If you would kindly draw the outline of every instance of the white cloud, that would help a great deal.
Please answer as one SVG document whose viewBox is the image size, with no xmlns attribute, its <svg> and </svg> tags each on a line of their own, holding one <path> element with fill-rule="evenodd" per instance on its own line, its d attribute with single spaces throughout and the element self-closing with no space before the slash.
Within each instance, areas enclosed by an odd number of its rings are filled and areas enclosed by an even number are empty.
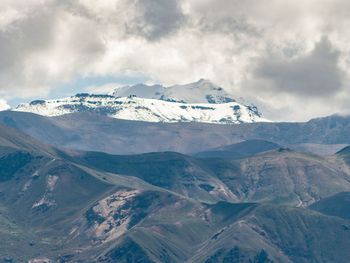
<svg viewBox="0 0 350 263">
<path fill-rule="evenodd" d="M 7 100 L 1 99 L 0 100 L 0 111 L 2 111 L 10 109 L 10 107 L 6 101 Z"/>
<path fill-rule="evenodd" d="M 124 84 L 112 83 L 107 83 L 107 84 L 96 86 L 90 86 L 86 87 L 86 91 L 89 93 L 96 94 L 109 94 L 113 92 L 116 88 L 120 87 L 125 86 Z"/>
</svg>

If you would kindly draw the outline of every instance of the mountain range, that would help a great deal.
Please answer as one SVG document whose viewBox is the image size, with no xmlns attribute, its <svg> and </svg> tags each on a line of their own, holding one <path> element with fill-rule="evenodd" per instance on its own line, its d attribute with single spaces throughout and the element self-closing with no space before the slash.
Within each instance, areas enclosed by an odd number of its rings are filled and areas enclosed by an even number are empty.
<svg viewBox="0 0 350 263">
<path fill-rule="evenodd" d="M 350 144 L 350 138 L 347 132 L 350 128 L 350 117 L 336 115 L 323 118 L 314 119 L 304 123 L 251 123 L 235 125 L 212 124 L 195 122 L 187 123 L 161 123 L 121 120 L 94 113 L 77 113 L 54 117 L 47 117 L 25 112 L 3 111 L 0 115 L 0 123 L 17 129 L 43 142 L 57 146 L 74 149 L 100 151 L 115 154 L 133 154 L 164 151 L 173 151 L 188 154 L 194 154 L 214 148 L 229 145 L 248 140 L 262 140 L 270 142 L 299 151 L 324 155 L 331 154 Z"/>
<path fill-rule="evenodd" d="M 58 116 L 71 113 L 84 112 L 91 112 L 109 116 L 119 119 L 134 120 L 152 122 L 199 122 L 229 124 L 230 123 L 247 123 L 265 121 L 258 110 L 256 106 L 236 102 L 221 88 L 208 81 L 201 80 L 197 82 L 185 85 L 180 85 L 166 88 L 160 85 L 148 86 L 141 84 L 129 87 L 124 87 L 117 89 L 111 94 L 93 94 L 81 93 L 68 98 L 49 100 L 37 100 L 19 105 L 12 110 L 16 111 L 29 112 L 45 116 Z"/>
<path fill-rule="evenodd" d="M 204 80 L 193 84 L 168 87 L 138 85 L 116 89 L 113 94 L 101 95 L 81 94 L 67 99 L 36 101 L 0 113 L 0 250 L 0 261 L 40 263 L 47 262 L 108 262 L 145 263 L 200 262 L 211 263 L 334 262 L 347 263 L 350 256 L 350 217 L 348 211 L 350 191 L 350 117 L 337 115 L 314 119 L 304 123 L 288 123 L 266 122 L 257 114 L 245 119 L 234 113 L 230 121 L 221 121 L 213 115 L 201 115 L 196 120 L 195 110 L 206 111 L 202 109 L 189 110 L 186 119 L 168 119 L 178 106 L 204 105 L 217 109 L 238 103 L 248 115 L 248 105 L 234 101 L 224 90 Z M 157 110 L 170 113 L 160 119 L 152 119 L 156 110 L 151 107 L 152 103 L 163 106 Z M 143 108 L 137 113 L 135 104 L 152 109 L 148 116 Z"/>
<path fill-rule="evenodd" d="M 96 152 L 88 152 L 58 149 L 41 143 L 9 127 L 0 126 L 0 166 L 2 171 L 0 179 L 0 230 L 3 242 L 0 248 L 0 254 L 6 262 L 335 262 L 347 262 L 349 254 L 347 247 L 350 241 L 350 222 L 345 214 L 329 211 L 335 202 L 347 202 L 347 195 L 339 194 L 350 190 L 350 177 L 347 155 L 343 151 L 330 157 L 321 157 L 297 152 L 283 148 L 258 153 L 238 160 L 225 158 L 203 159 L 172 152 L 163 152 L 125 156 Z"/>
</svg>

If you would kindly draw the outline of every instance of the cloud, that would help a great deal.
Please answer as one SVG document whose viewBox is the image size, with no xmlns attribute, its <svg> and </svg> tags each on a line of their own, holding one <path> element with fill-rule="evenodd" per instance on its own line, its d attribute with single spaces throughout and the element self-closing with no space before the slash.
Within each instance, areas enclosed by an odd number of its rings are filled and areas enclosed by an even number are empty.
<svg viewBox="0 0 350 263">
<path fill-rule="evenodd" d="M 270 112 L 276 109 L 283 109 L 285 119 L 302 120 L 310 116 L 350 110 L 348 86 L 350 73 L 350 34 L 348 30 L 350 25 L 349 4 L 346 0 L 296 1 L 264 0 L 231 0 L 98 0 L 2 0 L 0 11 L 0 95 L 6 99 L 47 97 L 50 93 L 59 94 L 54 88 L 74 83 L 75 79 L 123 75 L 145 75 L 152 83 L 159 82 L 165 85 L 190 82 L 202 78 L 210 79 L 238 97 L 246 97 Z M 300 110 L 306 99 L 311 108 L 307 112 Z M 285 103 L 286 98 L 294 103 Z"/>
<path fill-rule="evenodd" d="M 0 94 L 8 96 L 9 91 L 20 97 L 30 97 L 34 94 L 41 96 L 47 93 L 51 85 L 57 82 L 64 82 L 69 80 L 72 76 L 85 69 L 88 64 L 95 59 L 97 54 L 103 52 L 104 45 L 98 34 L 95 34 L 98 30 L 96 25 L 90 21 L 84 18 L 65 11 L 62 6 L 53 1 L 43 1 L 33 1 L 37 4 L 26 7 L 27 12 L 23 11 L 18 19 L 14 19 L 11 24 L 7 23 L 7 27 L 0 33 Z"/>
<path fill-rule="evenodd" d="M 113 30 L 115 35 L 124 37 L 133 36 L 145 38 L 150 41 L 158 40 L 164 36 L 168 36 L 177 31 L 185 22 L 186 18 L 182 10 L 181 1 L 175 0 L 169 0 L 165 1 L 159 0 L 101 0 L 101 1 L 65 0 L 64 5 L 67 11 L 83 16 L 94 21 L 99 24 L 104 25 L 105 29 L 104 31 Z"/>
<path fill-rule="evenodd" d="M 310 53 L 296 58 L 268 56 L 263 57 L 258 63 L 257 67 L 254 73 L 258 79 L 266 80 L 267 82 L 266 88 L 274 92 L 278 91 L 301 96 L 314 97 L 334 96 L 342 87 L 342 83 L 346 73 L 338 66 L 340 51 L 334 50 L 329 40 L 324 36 L 320 41 L 316 43 L 314 48 Z"/>
<path fill-rule="evenodd" d="M 141 35 L 145 37 L 150 40 L 156 40 L 171 34 L 176 31 L 182 26 L 185 21 L 185 17 L 181 8 L 179 1 L 175 0 L 137 0 L 136 3 L 137 10 L 137 14 L 131 22 L 127 26 L 127 30 L 132 33 L 137 35 Z"/>
<path fill-rule="evenodd" d="M 1 99 L 0 100 L 0 111 L 2 111 L 10 109 L 10 107 L 6 101 L 7 100 Z"/>
</svg>

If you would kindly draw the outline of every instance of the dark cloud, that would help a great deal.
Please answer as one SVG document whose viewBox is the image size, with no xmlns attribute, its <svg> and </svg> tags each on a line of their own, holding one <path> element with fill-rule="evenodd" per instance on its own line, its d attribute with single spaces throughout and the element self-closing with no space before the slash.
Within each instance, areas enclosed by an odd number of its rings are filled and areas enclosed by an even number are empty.
<svg viewBox="0 0 350 263">
<path fill-rule="evenodd" d="M 259 29 L 250 24 L 242 18 L 230 17 L 224 17 L 221 19 L 212 20 L 205 16 L 202 16 L 198 24 L 198 28 L 204 33 L 208 33 L 223 34 L 233 36 L 235 40 L 239 40 L 242 36 L 261 37 L 261 32 L 260 34 Z"/>
<path fill-rule="evenodd" d="M 131 33 L 143 36 L 150 40 L 156 40 L 173 33 L 177 31 L 181 27 L 185 21 L 185 17 L 178 0 L 137 0 L 136 3 L 137 8 L 140 13 L 138 17 L 137 15 L 134 20 L 127 24 L 127 29 L 129 33 Z"/>
<path fill-rule="evenodd" d="M 316 43 L 314 49 L 307 55 L 294 58 L 290 58 L 280 59 L 273 56 L 266 56 L 260 61 L 254 73 L 257 78 L 267 80 L 269 84 L 267 88 L 271 90 L 284 92 L 301 96 L 319 97 L 324 96 L 335 95 L 342 87 L 342 83 L 345 76 L 345 73 L 339 68 L 338 63 L 340 52 L 334 49 L 328 38 L 324 37 Z"/>
<path fill-rule="evenodd" d="M 114 25 L 115 32 L 122 33 L 125 35 L 142 37 L 151 41 L 158 40 L 175 32 L 185 24 L 186 19 L 179 1 L 175 0 L 126 0 L 104 1 L 94 4 L 89 2 L 70 0 L 60 0 L 59 5 L 64 6 L 67 11 L 105 25 L 106 26 Z"/>
</svg>

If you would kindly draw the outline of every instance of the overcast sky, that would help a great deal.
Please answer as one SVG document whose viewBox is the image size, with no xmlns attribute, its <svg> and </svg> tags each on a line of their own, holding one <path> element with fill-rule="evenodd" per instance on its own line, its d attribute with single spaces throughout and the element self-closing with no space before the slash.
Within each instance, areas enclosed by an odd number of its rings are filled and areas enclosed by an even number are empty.
<svg viewBox="0 0 350 263">
<path fill-rule="evenodd" d="M 350 112 L 350 30 L 350 1 L 340 0 L 171 0 L 0 0 L 0 96 L 10 102 L 70 95 L 79 91 L 103 91 L 115 85 L 132 84 L 137 82 L 160 83 L 166 85 L 186 83 L 206 78 L 220 85 L 237 97 L 242 97 L 257 104 L 266 117 L 275 120 L 302 120 L 325 115 Z M 5 103 L 0 99 L 0 106 Z"/>
</svg>

